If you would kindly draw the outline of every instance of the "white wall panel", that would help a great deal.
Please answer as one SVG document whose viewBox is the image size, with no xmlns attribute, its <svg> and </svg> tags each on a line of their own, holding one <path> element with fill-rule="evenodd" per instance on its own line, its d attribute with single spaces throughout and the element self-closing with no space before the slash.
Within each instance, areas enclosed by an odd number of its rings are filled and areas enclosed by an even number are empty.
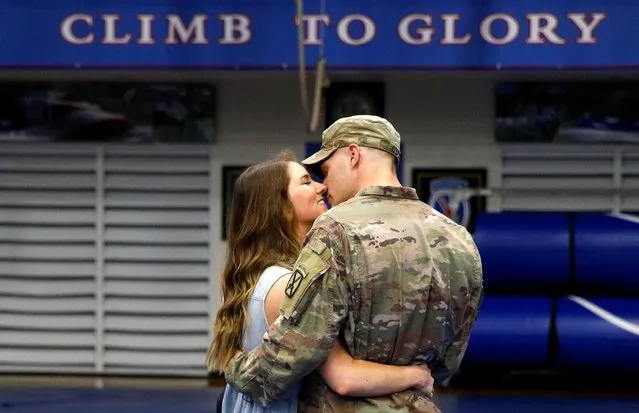
<svg viewBox="0 0 639 413">
<path fill-rule="evenodd" d="M 36 367 L 46 371 L 71 366 L 87 370 L 95 365 L 94 339 L 95 335 L 95 209 L 95 156 L 91 151 L 83 150 L 70 153 L 39 151 L 28 148 L 20 150 L 8 148 L 0 152 L 0 288 L 0 370 L 9 370 Z"/>
<path fill-rule="evenodd" d="M 620 189 L 617 185 L 617 165 L 618 149 L 595 146 L 587 147 L 551 145 L 539 145 L 531 146 L 522 145 L 518 146 L 506 147 L 502 150 L 501 209 L 506 210 L 572 211 L 611 211 L 615 209 L 615 190 Z"/>
<path fill-rule="evenodd" d="M 126 369 L 153 367 L 168 373 L 177 365 L 194 374 L 203 374 L 203 359 L 208 341 L 209 306 L 207 293 L 210 261 L 208 229 L 209 225 L 209 151 L 192 152 L 175 149 L 171 152 L 128 153 L 124 147 L 105 151 L 103 260 L 104 264 L 104 371 L 112 373 L 121 373 Z M 188 280 L 192 275 L 199 279 L 200 293 L 196 294 L 176 287 Z M 174 339 L 183 334 L 191 335 L 193 346 L 187 349 Z M 160 294 L 170 284 L 170 294 Z M 199 355 L 198 363 L 192 360 Z"/>
</svg>

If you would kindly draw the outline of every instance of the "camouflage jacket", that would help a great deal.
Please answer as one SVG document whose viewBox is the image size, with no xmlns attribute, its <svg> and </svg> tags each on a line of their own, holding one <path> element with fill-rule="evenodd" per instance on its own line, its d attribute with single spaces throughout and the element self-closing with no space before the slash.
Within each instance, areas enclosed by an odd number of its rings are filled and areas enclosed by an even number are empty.
<svg viewBox="0 0 639 413">
<path fill-rule="evenodd" d="M 366 398 L 343 397 L 332 391 L 315 370 L 325 361 L 335 340 L 341 338 L 354 358 L 395 365 L 427 363 L 439 384 L 455 373 L 460 364 L 483 297 L 482 267 L 478 251 L 471 236 L 465 229 L 419 200 L 414 189 L 405 187 L 368 187 L 353 198 L 329 210 L 318 219 L 309 234 L 288 283 L 280 317 L 269 328 L 260 347 L 237 356 L 225 372 L 227 381 L 240 392 L 247 393 L 263 405 L 272 401 L 295 383 L 304 380 L 300 397 L 300 412 L 439 412 L 429 398 L 412 389 L 382 397 Z"/>
</svg>

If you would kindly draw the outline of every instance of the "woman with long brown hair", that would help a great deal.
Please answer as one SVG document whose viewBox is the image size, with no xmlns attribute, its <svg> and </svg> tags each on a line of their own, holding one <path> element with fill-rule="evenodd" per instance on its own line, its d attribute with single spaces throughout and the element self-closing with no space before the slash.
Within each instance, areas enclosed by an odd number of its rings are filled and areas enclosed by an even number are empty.
<svg viewBox="0 0 639 413">
<path fill-rule="evenodd" d="M 327 209 L 323 197 L 326 187 L 313 181 L 304 167 L 298 163 L 290 152 L 284 152 L 275 158 L 250 167 L 239 176 L 235 184 L 229 221 L 227 256 L 221 279 L 223 302 L 218 311 L 214 329 L 214 340 L 207 356 L 208 371 L 223 372 L 237 351 L 258 347 L 269 325 L 278 317 L 286 283 L 299 253 L 304 239 L 315 221 Z M 433 381 L 426 366 L 392 366 L 352 359 L 349 353 L 337 342 L 329 357 L 319 371 L 332 389 L 342 395 L 359 396 L 374 396 L 388 394 L 414 387 L 429 394 Z M 259 404 L 227 385 L 223 396 L 222 413 L 274 412 L 281 413 L 297 412 L 297 396 L 299 385 L 291 389 L 276 402 L 266 407 Z"/>
</svg>

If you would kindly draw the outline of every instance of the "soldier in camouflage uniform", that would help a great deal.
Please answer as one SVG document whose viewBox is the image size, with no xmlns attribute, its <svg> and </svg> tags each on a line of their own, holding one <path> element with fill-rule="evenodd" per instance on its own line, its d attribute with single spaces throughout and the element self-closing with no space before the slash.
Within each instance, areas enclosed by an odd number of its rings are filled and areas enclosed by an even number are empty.
<svg viewBox="0 0 639 413">
<path fill-rule="evenodd" d="M 275 399 L 293 384 L 305 380 L 300 396 L 300 412 L 439 412 L 431 398 L 412 389 L 382 397 L 368 398 L 344 398 L 331 390 L 315 370 L 325 361 L 335 340 L 342 339 L 354 358 L 395 365 L 427 363 L 437 384 L 443 382 L 456 372 L 463 357 L 483 296 L 482 268 L 479 254 L 471 235 L 462 227 L 419 200 L 414 189 L 400 186 L 394 169 L 400 152 L 400 136 L 393 126 L 384 118 L 360 115 L 340 119 L 324 131 L 320 150 L 302 162 L 311 169 L 323 173 L 332 208 L 317 219 L 305 242 L 287 286 L 280 316 L 265 335 L 262 347 L 237 355 L 225 372 L 227 381 L 236 389 L 265 404 Z"/>
</svg>

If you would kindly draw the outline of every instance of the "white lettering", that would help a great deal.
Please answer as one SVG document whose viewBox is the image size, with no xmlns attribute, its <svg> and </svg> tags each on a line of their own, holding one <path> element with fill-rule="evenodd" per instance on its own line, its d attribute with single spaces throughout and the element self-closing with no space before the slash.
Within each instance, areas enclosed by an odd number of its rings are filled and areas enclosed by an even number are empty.
<svg viewBox="0 0 639 413">
<path fill-rule="evenodd" d="M 374 38 L 376 30 L 374 22 L 367 16 L 359 14 L 347 15 L 338 23 L 337 30 L 338 37 L 345 43 L 352 46 L 360 46 L 370 42 Z M 355 21 L 359 21 L 363 24 L 364 32 L 362 36 L 358 39 L 351 38 L 349 30 L 350 24 Z"/>
<path fill-rule="evenodd" d="M 582 44 L 593 44 L 597 42 L 596 38 L 592 36 L 594 30 L 606 17 L 605 13 L 591 13 L 591 20 L 590 24 L 586 23 L 586 18 L 585 14 L 577 13 L 570 13 L 566 16 L 579 28 L 581 35 L 576 41 L 577 43 Z"/>
<path fill-rule="evenodd" d="M 538 13 L 532 14 L 533 13 L 525 15 L 530 24 L 529 27 L 530 31 L 525 43 L 532 44 L 545 44 L 546 40 L 551 43 L 556 44 L 565 44 L 566 42 L 564 39 L 555 33 L 558 26 L 558 21 L 557 17 L 551 14 L 543 13 Z M 542 20 L 546 23 L 542 27 Z"/>
<path fill-rule="evenodd" d="M 131 38 L 131 34 L 129 32 L 122 37 L 117 37 L 117 30 L 116 26 L 117 22 L 120 18 L 118 15 L 106 14 L 101 17 L 105 23 L 105 30 L 104 37 L 101 43 L 108 44 L 126 44 L 130 42 Z"/>
<path fill-rule="evenodd" d="M 504 45 L 510 43 L 518 36 L 519 30 L 519 26 L 517 20 L 508 14 L 493 14 L 486 17 L 480 24 L 480 31 L 481 37 L 489 43 L 496 45 Z M 507 32 L 503 37 L 499 39 L 493 36 L 492 31 L 492 24 L 498 20 L 503 20 L 507 25 Z"/>
<path fill-rule="evenodd" d="M 90 28 L 93 24 L 93 17 L 89 15 L 83 14 L 73 14 L 64 19 L 61 24 L 60 29 L 61 34 L 64 40 L 70 43 L 75 44 L 91 44 L 94 40 L 94 33 L 89 33 L 83 37 L 77 37 L 73 31 L 73 27 L 76 22 L 85 22 Z"/>
<path fill-rule="evenodd" d="M 152 23 L 155 19 L 154 15 L 145 14 L 143 15 L 139 15 L 137 16 L 140 23 L 140 35 L 137 41 L 138 44 L 155 44 L 155 41 L 152 35 Z"/>
<path fill-rule="evenodd" d="M 456 22 L 462 17 L 456 14 L 451 14 L 449 15 L 443 15 L 441 16 L 444 21 L 444 37 L 441 41 L 441 44 L 448 44 L 455 45 L 468 44 L 471 39 L 471 35 L 472 34 L 468 33 L 461 38 L 456 38 Z"/>
<path fill-rule="evenodd" d="M 401 39 L 405 42 L 412 45 L 421 45 L 429 43 L 432 41 L 432 36 L 434 31 L 430 26 L 432 23 L 432 18 L 430 15 L 422 14 L 410 14 L 401 19 L 398 25 L 398 32 Z M 410 29 L 411 23 L 417 21 L 423 21 L 428 28 L 419 28 L 415 29 L 417 36 L 411 36 Z"/>
<path fill-rule="evenodd" d="M 114 13 L 97 16 L 77 13 L 65 17 L 60 23 L 60 34 L 66 42 L 77 45 L 91 44 L 96 41 L 95 29 L 105 33 L 101 43 L 113 45 L 128 44 L 135 40 L 140 45 L 153 45 L 159 42 L 154 31 L 159 29 L 158 19 L 165 18 L 167 35 L 164 44 L 209 44 L 207 23 L 210 16 L 206 14 L 197 14 L 187 19 L 175 14 L 141 14 L 128 17 Z M 525 40 L 527 44 L 544 44 L 565 45 L 569 41 L 579 44 L 596 44 L 595 31 L 607 17 L 606 13 L 596 12 L 592 13 L 568 13 L 565 17 L 547 13 L 530 13 L 526 15 L 528 32 Z M 443 24 L 439 40 L 442 45 L 465 45 L 470 43 L 476 34 L 460 29 L 461 15 L 454 13 L 437 15 L 414 13 L 403 16 L 395 28 L 400 39 L 407 44 L 418 46 L 432 43 L 438 33 L 433 25 L 434 19 L 441 18 Z M 485 16 L 479 23 L 479 35 L 485 42 L 495 45 L 506 45 L 516 40 L 525 30 L 514 16 L 504 13 L 493 13 Z M 340 41 L 349 46 L 361 46 L 372 42 L 377 34 L 376 23 L 369 17 L 362 14 L 349 14 L 338 20 L 335 30 Z M 228 13 L 218 15 L 221 35 L 218 40 L 219 44 L 237 45 L 251 42 L 253 34 L 250 19 L 246 14 Z M 333 20 L 328 14 L 310 14 L 295 18 L 295 25 L 302 28 L 304 45 L 318 46 L 323 44 L 323 33 Z M 559 24 L 575 25 L 579 33 L 568 39 Z M 99 18 L 104 27 L 99 28 L 93 22 Z M 137 21 L 138 29 L 128 25 Z M 126 24 L 128 31 L 122 29 Z"/>
<path fill-rule="evenodd" d="M 241 14 L 223 14 L 218 17 L 223 23 L 223 37 L 217 41 L 221 44 L 242 44 L 246 43 L 251 39 L 250 22 L 249 18 L 245 15 Z"/>
<path fill-rule="evenodd" d="M 180 16 L 171 14 L 166 16 L 168 24 L 167 37 L 165 41 L 166 44 L 190 43 L 193 44 L 208 44 L 209 42 L 206 36 L 205 29 L 205 22 L 208 18 L 208 16 L 200 14 L 194 16 L 187 28 L 180 17 Z M 191 40 L 192 36 L 195 39 Z"/>
<path fill-rule="evenodd" d="M 306 15 L 302 16 L 302 24 L 306 23 L 305 28 L 305 35 L 303 41 L 303 45 L 320 45 L 324 42 L 319 36 L 319 24 L 322 23 L 327 26 L 330 22 L 330 17 L 325 14 L 320 14 L 316 15 Z M 297 17 L 295 23 L 297 27 L 300 23 Z"/>
</svg>

